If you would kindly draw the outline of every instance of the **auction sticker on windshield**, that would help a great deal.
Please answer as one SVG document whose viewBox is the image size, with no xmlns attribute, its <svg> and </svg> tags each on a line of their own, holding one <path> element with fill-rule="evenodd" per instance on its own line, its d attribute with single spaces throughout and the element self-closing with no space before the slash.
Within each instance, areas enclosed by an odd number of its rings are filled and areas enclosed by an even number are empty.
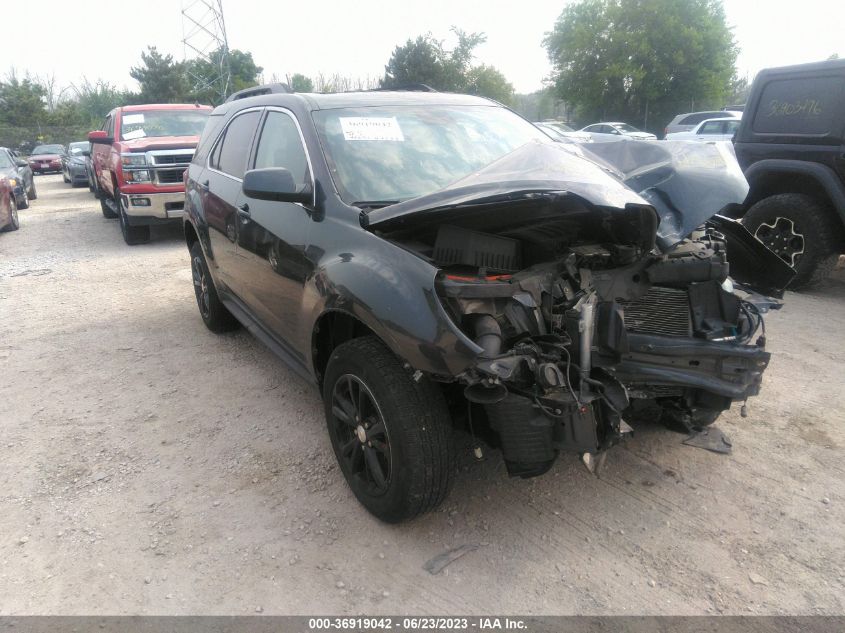
<svg viewBox="0 0 845 633">
<path fill-rule="evenodd" d="M 139 113 L 137 114 L 127 114 L 122 117 L 122 121 L 123 125 L 142 124 L 146 121 L 143 113 Z"/>
<path fill-rule="evenodd" d="M 348 141 L 404 141 L 403 133 L 395 117 L 339 117 L 344 137 Z"/>
</svg>

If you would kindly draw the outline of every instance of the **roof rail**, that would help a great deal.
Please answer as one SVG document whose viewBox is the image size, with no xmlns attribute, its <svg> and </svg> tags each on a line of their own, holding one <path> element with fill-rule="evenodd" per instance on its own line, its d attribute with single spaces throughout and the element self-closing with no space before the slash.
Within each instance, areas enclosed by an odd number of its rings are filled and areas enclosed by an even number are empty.
<svg viewBox="0 0 845 633">
<path fill-rule="evenodd" d="M 273 83 L 247 88 L 236 92 L 232 94 L 226 99 L 226 103 L 250 97 L 268 94 L 284 94 L 293 92 L 287 84 L 281 83 Z"/>
<path fill-rule="evenodd" d="M 438 92 L 437 90 L 426 84 L 420 83 L 411 83 L 409 84 L 404 84 L 394 87 L 385 88 L 385 87 L 372 89 L 369 91 L 400 91 L 423 92 Z"/>
</svg>

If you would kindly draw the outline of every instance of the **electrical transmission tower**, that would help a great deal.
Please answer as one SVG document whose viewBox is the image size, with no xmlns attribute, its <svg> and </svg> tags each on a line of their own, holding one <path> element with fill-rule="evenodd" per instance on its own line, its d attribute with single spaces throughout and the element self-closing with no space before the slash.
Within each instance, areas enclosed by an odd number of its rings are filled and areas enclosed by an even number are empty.
<svg viewBox="0 0 845 633">
<path fill-rule="evenodd" d="M 202 63 L 188 65 L 188 74 L 196 94 L 212 93 L 216 104 L 224 101 L 229 94 L 230 82 L 229 50 L 221 0 L 182 0 L 182 20 L 184 56 L 187 62 L 190 55 Z"/>
</svg>

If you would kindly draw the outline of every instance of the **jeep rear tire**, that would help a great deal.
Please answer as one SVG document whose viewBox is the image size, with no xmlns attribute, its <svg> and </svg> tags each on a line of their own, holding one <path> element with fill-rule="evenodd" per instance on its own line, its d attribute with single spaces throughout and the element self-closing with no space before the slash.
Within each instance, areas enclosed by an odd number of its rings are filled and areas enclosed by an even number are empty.
<svg viewBox="0 0 845 633">
<path fill-rule="evenodd" d="M 451 484 L 453 451 L 451 419 L 443 396 L 437 386 L 424 378 L 416 381 L 395 355 L 377 337 L 369 336 L 346 341 L 334 350 L 326 368 L 323 392 L 325 411 L 330 439 L 342 473 L 359 502 L 377 518 L 390 523 L 405 521 L 436 508 L 445 498 Z"/>
<path fill-rule="evenodd" d="M 754 204 L 744 216 L 742 222 L 748 230 L 796 270 L 796 275 L 788 289 L 810 288 L 827 278 L 833 270 L 838 258 L 841 230 L 835 219 L 832 211 L 815 199 L 807 195 L 790 193 L 771 196 Z"/>
</svg>

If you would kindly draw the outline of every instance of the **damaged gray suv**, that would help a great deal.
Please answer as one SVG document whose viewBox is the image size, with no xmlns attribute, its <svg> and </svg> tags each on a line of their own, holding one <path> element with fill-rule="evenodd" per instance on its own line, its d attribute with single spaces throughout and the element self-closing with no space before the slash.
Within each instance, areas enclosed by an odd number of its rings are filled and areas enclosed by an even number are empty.
<svg viewBox="0 0 845 633">
<path fill-rule="evenodd" d="M 645 413 L 691 429 L 712 423 L 723 410 L 758 393 L 769 356 L 764 347 L 763 319 L 793 271 L 735 222 L 715 214 L 743 200 L 747 187 L 729 146 L 682 143 L 609 143 L 593 148 L 553 141 L 513 112 L 485 99 L 451 94 L 377 91 L 329 95 L 289 94 L 268 86 L 238 93 L 212 112 L 187 174 L 184 226 L 199 311 L 206 326 L 217 333 L 242 324 L 322 392 L 330 438 L 342 472 L 357 498 L 375 516 L 390 523 L 406 520 L 436 507 L 446 496 L 453 470 L 455 428 L 499 449 L 511 476 L 532 477 L 548 471 L 560 453 L 573 453 L 593 464 L 632 430 L 628 423 Z"/>
</svg>

